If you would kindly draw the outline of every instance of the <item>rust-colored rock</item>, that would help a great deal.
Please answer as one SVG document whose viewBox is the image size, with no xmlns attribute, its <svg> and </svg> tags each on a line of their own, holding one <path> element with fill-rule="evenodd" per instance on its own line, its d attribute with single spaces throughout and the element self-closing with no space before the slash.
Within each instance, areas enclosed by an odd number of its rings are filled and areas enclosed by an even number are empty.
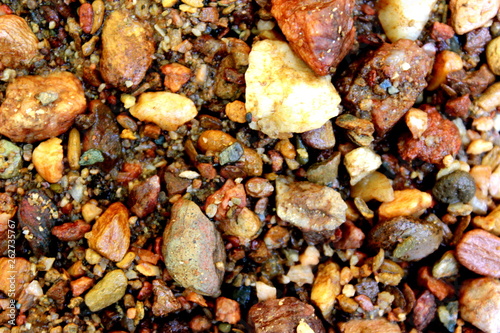
<svg viewBox="0 0 500 333">
<path fill-rule="evenodd" d="M 125 10 L 115 10 L 106 19 L 102 32 L 102 53 L 100 67 L 102 76 L 105 81 L 123 91 L 131 90 L 135 88 L 140 84 L 152 62 L 155 49 L 151 27 L 146 23 L 140 21 Z"/>
<path fill-rule="evenodd" d="M 452 99 L 451 99 L 446 102 L 445 109 L 445 113 L 452 117 L 457 117 L 466 118 L 469 113 L 469 107 L 470 107 L 472 103 L 470 99 L 469 94 L 466 94 L 466 95 Z"/>
<path fill-rule="evenodd" d="M 224 297 L 218 297 L 216 300 L 216 310 L 215 312 L 216 320 L 229 323 L 230 324 L 236 324 L 240 321 L 241 317 L 240 311 L 240 307 L 239 303 L 234 300 Z"/>
<path fill-rule="evenodd" d="M 151 177 L 145 181 L 135 186 L 131 191 L 129 197 L 129 206 L 131 211 L 139 217 L 142 218 L 148 215 L 154 211 L 158 202 L 158 197 L 160 190 L 160 178 L 156 175 Z"/>
<path fill-rule="evenodd" d="M 218 190 L 208 197 L 205 203 L 204 209 L 207 215 L 212 206 L 210 205 L 216 205 L 216 213 L 214 217 L 216 220 L 220 221 L 233 216 L 237 216 L 243 207 L 245 207 L 247 202 L 245 190 L 243 184 L 236 184 L 232 179 L 228 179 L 224 185 Z M 234 205 L 234 199 L 239 199 L 238 203 Z"/>
<path fill-rule="evenodd" d="M 83 238 L 85 234 L 91 230 L 91 225 L 83 220 L 80 219 L 73 222 L 68 222 L 58 226 L 56 226 L 51 230 L 52 235 L 56 236 L 59 240 L 64 241 L 75 241 L 79 240 Z"/>
<path fill-rule="evenodd" d="M 444 281 L 440 279 L 437 279 L 431 275 L 431 270 L 428 266 L 424 266 L 419 269 L 418 274 L 418 283 L 428 289 L 435 296 L 441 301 L 446 298 L 454 295 L 455 291 L 454 287 Z"/>
<path fill-rule="evenodd" d="M 165 76 L 164 83 L 165 87 L 166 87 L 175 93 L 179 91 L 184 84 L 188 82 L 192 75 L 192 71 L 187 67 L 177 63 L 173 63 L 171 64 L 167 64 L 161 67 L 160 69 Z"/>
<path fill-rule="evenodd" d="M 49 288 L 46 293 L 46 296 L 52 299 L 59 310 L 61 310 L 64 308 L 66 296 L 67 296 L 70 290 L 70 287 L 68 281 L 63 279 L 60 279 Z"/>
<path fill-rule="evenodd" d="M 59 217 L 59 213 L 57 207 L 51 199 L 42 191 L 38 189 L 34 189 L 27 192 L 20 202 L 18 214 L 19 227 L 25 232 L 27 232 L 26 237 L 34 253 L 38 256 L 48 253 L 51 240 L 50 233 L 56 222 Z"/>
<path fill-rule="evenodd" d="M 0 71 L 5 67 L 18 68 L 28 66 L 33 60 L 38 53 L 38 40 L 25 20 L 17 15 L 0 15 L 0 49 L 2 50 L 0 54 Z"/>
<path fill-rule="evenodd" d="M 251 307 L 248 316 L 248 320 L 255 333 L 294 333 L 298 331 L 297 326 L 304 325 L 308 326 L 309 330 L 316 333 L 324 333 L 325 330 L 321 321 L 315 314 L 315 310 L 312 306 L 293 297 L 287 297 L 280 299 L 271 299 L 258 303 Z M 308 328 L 303 328 L 306 333 Z"/>
<path fill-rule="evenodd" d="M 441 163 L 442 159 L 448 155 L 455 155 L 461 147 L 461 139 L 458 129 L 454 123 L 442 117 L 440 113 L 433 107 L 426 105 L 423 109 L 428 115 L 428 127 L 418 139 L 413 138 L 409 133 L 403 134 L 399 140 L 398 145 L 399 152 L 402 158 L 409 161 L 418 158 L 426 162 L 437 164 Z"/>
<path fill-rule="evenodd" d="M 297 54 L 319 75 L 329 74 L 342 60 L 349 52 L 354 42 L 355 32 L 353 16 L 354 6 L 354 0 L 342 0 L 338 1 L 330 0 L 273 0 L 271 12 L 287 39 L 293 51 Z"/>
<path fill-rule="evenodd" d="M 169 274 L 183 287 L 189 289 L 206 296 L 217 297 L 220 293 L 220 289 L 225 270 L 225 248 L 221 237 L 214 224 L 208 219 L 194 202 L 184 199 L 180 199 L 173 206 L 171 212 L 171 218 L 163 234 L 162 254 Z"/>
<path fill-rule="evenodd" d="M 122 260 L 130 245 L 130 229 L 128 219 L 130 217 L 127 209 L 121 202 L 111 204 L 108 208 L 97 220 L 90 233 L 85 236 L 88 238 L 89 247 L 108 259 L 115 262 L 118 262 Z"/>
<path fill-rule="evenodd" d="M 93 279 L 86 276 L 82 276 L 84 277 L 79 278 L 76 280 L 70 282 L 70 285 L 72 293 L 74 297 L 77 297 L 81 295 L 95 284 Z"/>
<path fill-rule="evenodd" d="M 413 41 L 402 39 L 392 44 L 384 44 L 378 49 L 368 54 L 366 58 L 361 59 L 351 64 L 338 85 L 340 91 L 344 97 L 343 102 L 357 117 L 365 119 L 369 114 L 379 136 L 385 135 L 414 104 L 417 98 L 427 85 L 426 78 L 432 68 L 432 59 Z"/>
<path fill-rule="evenodd" d="M 9 297 L 17 300 L 20 295 L 23 288 L 25 284 L 31 282 L 35 276 L 32 271 L 31 267 L 31 263 L 27 260 L 23 258 L 17 257 L 13 258 L 3 257 L 0 260 L 0 289 L 5 295 Z M 15 278 L 16 279 L 10 280 L 9 279 L 12 275 L 11 271 L 16 271 Z M 11 290 L 10 285 L 12 281 L 15 287 Z"/>
<path fill-rule="evenodd" d="M 5 99 L 0 108 L 0 134 L 7 136 L 13 141 L 30 143 L 47 139 L 61 134 L 67 131 L 72 125 L 76 116 L 84 112 L 86 107 L 86 102 L 82 85 L 74 74 L 67 72 L 56 72 L 45 77 L 39 76 L 24 76 L 16 79 L 8 85 L 5 95 Z"/>
<path fill-rule="evenodd" d="M 472 271 L 478 274 L 491 277 L 500 278 L 500 238 L 482 229 L 476 229 L 465 233 L 456 248 L 456 257 L 461 264 Z"/>
</svg>

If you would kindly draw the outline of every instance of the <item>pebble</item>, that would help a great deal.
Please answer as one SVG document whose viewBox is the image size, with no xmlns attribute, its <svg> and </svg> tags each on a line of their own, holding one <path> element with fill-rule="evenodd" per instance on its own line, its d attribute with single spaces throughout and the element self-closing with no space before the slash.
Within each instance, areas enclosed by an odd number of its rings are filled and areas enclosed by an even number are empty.
<svg viewBox="0 0 500 333">
<path fill-rule="evenodd" d="M 88 166 L 103 162 L 104 162 L 105 159 L 101 151 L 97 149 L 89 149 L 82 154 L 79 160 L 79 165 L 82 166 Z"/>
<path fill-rule="evenodd" d="M 223 165 L 236 162 L 242 157 L 244 152 L 243 147 L 239 142 L 236 142 L 224 149 L 219 153 L 219 165 Z"/>
<path fill-rule="evenodd" d="M 341 153 L 336 152 L 329 158 L 324 161 L 315 163 L 308 168 L 306 176 L 309 181 L 320 185 L 331 186 L 337 182 L 338 173 L 338 169 L 340 164 L 341 158 Z"/>
<path fill-rule="evenodd" d="M 247 112 L 245 107 L 245 103 L 241 101 L 235 101 L 228 103 L 225 108 L 225 112 L 227 116 L 230 120 L 235 122 L 238 123 L 247 123 L 246 118 Z"/>
<path fill-rule="evenodd" d="M 424 27 L 428 20 L 436 2 L 436 0 L 427 0 L 416 2 L 401 0 L 390 0 L 390 1 L 377 2 L 378 17 L 385 33 L 391 42 L 395 42 L 400 39 L 405 39 L 416 40 L 420 35 Z"/>
<path fill-rule="evenodd" d="M 19 170 L 22 166 L 23 162 L 21 150 L 18 146 L 11 142 L 7 140 L 0 140 L 0 179 L 7 179 L 15 177 L 19 174 Z"/>
<path fill-rule="evenodd" d="M 257 177 L 253 177 L 248 179 L 245 185 L 245 189 L 247 194 L 252 197 L 258 198 L 269 197 L 274 191 L 274 187 L 268 179 Z"/>
<path fill-rule="evenodd" d="M 394 257 L 406 261 L 417 261 L 427 256 L 435 251 L 440 245 L 443 239 L 443 232 L 441 227 L 434 223 L 403 216 L 399 216 L 389 220 L 379 223 L 373 227 L 368 236 L 368 242 L 369 246 L 375 249 L 381 248 L 387 251 L 391 251 Z"/>
<path fill-rule="evenodd" d="M 497 236 L 500 236 L 500 205 L 494 209 L 486 216 L 475 216 L 473 219 L 473 224 Z"/>
<path fill-rule="evenodd" d="M 175 281 L 185 288 L 206 296 L 215 297 L 219 295 L 225 268 L 225 248 L 221 237 L 214 225 L 194 202 L 184 199 L 180 199 L 172 206 L 170 222 L 165 229 L 163 236 L 162 254 L 168 271 Z"/>
<path fill-rule="evenodd" d="M 239 213 L 235 218 L 225 219 L 218 225 L 224 233 L 240 238 L 244 243 L 249 243 L 249 241 L 255 239 L 260 233 L 262 227 L 264 223 L 260 219 L 256 213 L 249 209 L 245 207 Z"/>
<path fill-rule="evenodd" d="M 500 280 L 488 277 L 483 277 L 466 281 L 460 290 L 459 308 L 461 318 L 469 322 L 486 333 L 496 333 L 500 332 Z"/>
<path fill-rule="evenodd" d="M 51 199 L 40 189 L 34 189 L 27 192 L 20 201 L 18 216 L 19 226 L 33 251 L 35 255 L 40 256 L 47 253 L 49 250 L 51 242 L 51 230 L 55 225 L 57 220 L 60 216 L 57 207 Z"/>
<path fill-rule="evenodd" d="M 341 293 L 340 276 L 340 268 L 338 264 L 333 262 L 326 262 L 318 265 L 318 271 L 312 285 L 311 296 L 311 300 L 320 310 L 324 318 L 330 318 L 335 304 L 336 298 Z"/>
<path fill-rule="evenodd" d="M 127 288 L 128 280 L 124 272 L 120 269 L 116 269 L 106 274 L 85 296 L 85 303 L 92 312 L 96 312 L 105 308 L 113 304 L 122 299 L 125 294 Z"/>
<path fill-rule="evenodd" d="M 130 108 L 130 113 L 135 117 L 144 122 L 151 122 L 157 125 L 164 130 L 169 131 L 175 131 L 179 127 L 195 118 L 198 112 L 193 102 L 185 96 L 168 92 L 145 92 L 140 95 L 136 104 Z"/>
<path fill-rule="evenodd" d="M 491 19 L 496 16 L 500 5 L 500 0 L 450 0 L 449 7 L 451 14 L 451 24 L 457 34 L 462 35 L 475 29 L 483 26 Z"/>
<path fill-rule="evenodd" d="M 427 113 L 416 108 L 412 108 L 405 114 L 405 120 L 406 124 L 410 130 L 414 139 L 420 138 L 427 128 L 427 124 L 428 118 Z"/>
<path fill-rule="evenodd" d="M 203 153 L 205 153 L 208 151 L 219 152 L 238 141 L 230 135 L 220 130 L 207 130 L 202 132 L 197 141 L 198 146 Z"/>
<path fill-rule="evenodd" d="M 129 194 L 128 205 L 133 213 L 140 218 L 143 218 L 150 214 L 155 210 L 158 203 L 158 198 L 160 190 L 160 178 L 156 175 L 155 175 L 140 183 L 133 187 Z"/>
<path fill-rule="evenodd" d="M 334 134 L 333 127 L 331 121 L 327 121 L 322 127 L 302 133 L 301 137 L 305 144 L 312 148 L 322 150 L 329 149 L 334 147 L 336 142 Z"/>
<path fill-rule="evenodd" d="M 192 76 L 192 71 L 187 67 L 177 63 L 173 63 L 164 65 L 160 68 L 161 72 L 165 75 L 164 84 L 171 92 L 175 93 L 179 91 L 183 85 L 189 81 Z"/>
<path fill-rule="evenodd" d="M 264 40 L 253 44 L 249 59 L 249 67 L 245 74 L 246 84 L 246 110 L 252 114 L 251 128 L 260 130 L 272 138 L 283 138 L 290 137 L 292 132 L 300 133 L 319 128 L 325 124 L 329 119 L 338 115 L 339 111 L 338 106 L 340 102 L 340 97 L 331 82 L 330 76 L 318 76 L 299 58 L 293 52 L 286 42 L 275 40 Z"/>
<path fill-rule="evenodd" d="M 146 21 L 140 21 L 125 10 L 115 10 L 106 18 L 102 32 L 102 51 L 100 65 L 100 71 L 104 80 L 108 83 L 123 91 L 133 90 L 140 84 L 144 77 L 152 62 L 155 49 L 152 29 Z"/>
<path fill-rule="evenodd" d="M 331 188 L 308 182 L 289 182 L 282 178 L 276 179 L 276 204 L 277 214 L 281 219 L 290 223 L 306 231 L 314 231 L 319 232 L 336 229 L 340 225 L 345 222 L 346 218 L 347 205 L 342 199 L 339 193 Z"/>
<path fill-rule="evenodd" d="M 486 57 L 488 65 L 491 71 L 496 75 L 500 75 L 500 37 L 497 37 L 488 43 L 486 50 Z"/>
<path fill-rule="evenodd" d="M 394 191 L 394 200 L 382 203 L 378 210 L 380 219 L 388 219 L 400 216 L 420 216 L 427 208 L 431 207 L 433 203 L 431 195 L 425 192 L 423 192 L 417 189 L 407 189 L 399 191 Z"/>
<path fill-rule="evenodd" d="M 374 171 L 362 179 L 355 185 L 351 187 L 351 197 L 360 197 L 363 201 L 368 202 L 374 200 L 381 202 L 390 202 L 394 200 L 394 191 L 391 180 L 381 173 L 376 171 Z"/>
<path fill-rule="evenodd" d="M 451 204 L 460 202 L 465 203 L 469 202 L 474 196 L 476 192 L 476 187 L 474 179 L 468 172 L 457 170 L 438 179 L 432 190 L 432 193 L 435 198 L 441 202 Z"/>
<path fill-rule="evenodd" d="M 5 99 L 0 107 L 0 134 L 7 136 L 13 141 L 31 143 L 51 138 L 66 132 L 73 124 L 75 117 L 85 111 L 87 105 L 82 85 L 74 74 L 67 72 L 56 72 L 44 77 L 27 75 L 17 78 L 8 85 L 5 95 Z M 45 105 L 37 98 L 43 93 L 47 92 L 58 98 Z"/>
<path fill-rule="evenodd" d="M 279 299 L 270 299 L 256 304 L 251 307 L 248 316 L 248 321 L 251 328 L 257 333 L 267 333 L 271 332 L 290 333 L 296 333 L 296 329 L 299 324 L 306 325 L 312 332 L 319 333 L 326 333 L 321 321 L 315 314 L 315 310 L 312 305 L 305 303 L 294 297 L 286 297 Z"/>
<path fill-rule="evenodd" d="M 57 183 L 62 178 L 64 169 L 63 160 L 64 157 L 63 152 L 62 140 L 56 137 L 55 137 L 40 143 L 33 151 L 32 161 L 38 173 L 49 183 Z"/>
<path fill-rule="evenodd" d="M 12 260 L 7 257 L 2 257 L 0 260 L 0 289 L 5 295 L 9 297 L 17 300 L 20 295 L 22 290 L 25 283 L 30 283 L 35 277 L 34 271 L 32 270 L 31 263 L 27 260 L 23 258 L 19 257 L 14 258 L 14 267 L 11 267 Z M 11 283 L 8 278 L 12 275 L 12 271 L 16 272 L 14 276 L 16 277 L 13 281 L 13 288 L 11 288 Z"/>
<path fill-rule="evenodd" d="M 374 139 L 373 134 L 375 130 L 374 125 L 370 120 L 356 117 L 350 114 L 343 114 L 335 120 L 336 125 L 347 130 L 347 135 L 352 142 L 360 146 L 369 146 Z"/>
<path fill-rule="evenodd" d="M 371 173 L 379 168 L 382 164 L 382 160 L 380 156 L 374 152 L 371 148 L 365 147 L 360 147 L 351 151 L 344 156 L 344 164 L 351 178 L 349 184 L 354 185 L 362 179 Z"/>
<path fill-rule="evenodd" d="M 170 313 L 175 312 L 181 310 L 182 306 L 178 299 L 174 295 L 171 289 L 166 286 L 165 282 L 157 279 L 152 282 L 154 297 L 154 302 L 152 307 L 152 311 L 155 316 L 161 317 L 166 316 Z"/>
<path fill-rule="evenodd" d="M 470 270 L 480 275 L 500 278 L 500 238 L 482 229 L 474 229 L 464 234 L 457 245 L 456 250 L 456 257 L 461 264 Z"/>
<path fill-rule="evenodd" d="M 237 301 L 224 297 L 217 297 L 215 307 L 215 319 L 218 321 L 225 322 L 234 325 L 240 321 L 241 317 L 240 309 L 240 305 Z"/>
<path fill-rule="evenodd" d="M 432 91 L 438 89 L 442 84 L 446 83 L 447 75 L 452 72 L 462 70 L 463 68 L 463 62 L 460 56 L 456 53 L 452 51 L 448 50 L 444 50 L 436 55 L 435 60 L 433 67 L 432 73 L 431 73 L 428 85 L 426 89 Z"/>
<path fill-rule="evenodd" d="M 0 48 L 2 52 L 0 55 L 0 64 L 6 68 L 15 68 L 26 67 L 30 65 L 38 54 L 38 40 L 25 20 L 17 15 L 2 15 L 0 18 Z"/>
<path fill-rule="evenodd" d="M 88 240 L 89 247 L 108 259 L 115 262 L 121 261 L 129 248 L 130 240 L 130 229 L 128 220 L 129 216 L 127 208 L 120 202 L 117 202 L 110 205 L 107 209 L 97 220 L 93 226 L 91 231 L 85 236 Z"/>
</svg>

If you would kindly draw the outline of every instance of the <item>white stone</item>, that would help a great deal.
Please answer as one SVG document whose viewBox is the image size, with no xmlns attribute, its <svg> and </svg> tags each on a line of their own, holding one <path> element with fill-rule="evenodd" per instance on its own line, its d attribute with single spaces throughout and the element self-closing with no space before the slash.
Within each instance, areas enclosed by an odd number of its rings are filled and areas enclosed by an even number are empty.
<svg viewBox="0 0 500 333">
<path fill-rule="evenodd" d="M 393 43 L 400 39 L 404 39 L 417 40 L 429 18 L 435 4 L 437 0 L 381 0 L 377 2 L 378 16 L 382 26 L 387 36 Z"/>
<path fill-rule="evenodd" d="M 449 5 L 451 13 L 451 20 L 452 26 L 457 34 L 461 35 L 483 26 L 497 14 L 500 4 L 500 0 L 450 0 Z"/>
<path fill-rule="evenodd" d="M 359 147 L 346 154 L 344 158 L 344 164 L 351 178 L 350 183 L 352 185 L 354 185 L 366 176 L 380 167 L 382 163 L 381 157 L 368 147 Z"/>
<path fill-rule="evenodd" d="M 264 40 L 253 44 L 249 57 L 249 66 L 245 76 L 247 86 L 246 91 L 246 110 L 252 114 L 251 128 L 261 131 L 273 138 L 282 138 L 291 137 L 291 132 L 300 133 L 319 128 L 325 124 L 329 119 L 338 115 L 339 111 L 338 106 L 340 102 L 340 97 L 331 82 L 331 76 L 317 76 L 299 57 L 295 55 L 286 42 L 274 40 Z"/>
<path fill-rule="evenodd" d="M 264 301 L 270 299 L 276 299 L 277 295 L 277 291 L 276 288 L 265 283 L 260 281 L 257 281 L 255 286 L 256 288 L 257 297 L 259 302 Z"/>
</svg>

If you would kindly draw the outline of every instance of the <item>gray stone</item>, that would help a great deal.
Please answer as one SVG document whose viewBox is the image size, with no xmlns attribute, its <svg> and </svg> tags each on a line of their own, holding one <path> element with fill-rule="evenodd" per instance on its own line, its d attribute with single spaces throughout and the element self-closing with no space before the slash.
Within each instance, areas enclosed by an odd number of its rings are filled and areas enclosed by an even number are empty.
<svg viewBox="0 0 500 333">
<path fill-rule="evenodd" d="M 175 281 L 185 288 L 189 289 L 206 296 L 217 297 L 220 293 L 220 289 L 225 270 L 225 248 L 221 236 L 213 224 L 203 213 L 197 204 L 189 200 L 181 199 L 174 204 L 171 211 L 171 218 L 164 232 L 162 252 L 165 262 L 168 271 Z"/>
</svg>

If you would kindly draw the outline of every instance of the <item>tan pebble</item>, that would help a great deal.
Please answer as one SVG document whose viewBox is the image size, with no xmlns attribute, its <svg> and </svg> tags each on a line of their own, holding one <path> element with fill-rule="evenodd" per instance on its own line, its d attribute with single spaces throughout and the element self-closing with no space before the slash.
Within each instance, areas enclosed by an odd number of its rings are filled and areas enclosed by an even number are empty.
<svg viewBox="0 0 500 333">
<path fill-rule="evenodd" d="M 500 0 L 450 0 L 449 4 L 449 8 L 451 12 L 451 24 L 457 34 L 461 35 L 471 31 L 484 25 L 497 14 L 500 4 Z"/>
<path fill-rule="evenodd" d="M 493 147 L 493 143 L 489 141 L 482 139 L 477 139 L 472 141 L 469 145 L 467 149 L 467 154 L 477 155 L 490 151 Z"/>
<path fill-rule="evenodd" d="M 202 152 L 212 151 L 213 152 L 219 152 L 236 142 L 237 140 L 230 135 L 222 131 L 218 130 L 207 130 L 202 133 L 199 138 L 197 142 L 199 147 Z"/>
<path fill-rule="evenodd" d="M 92 221 L 98 216 L 102 213 L 102 209 L 97 206 L 97 202 L 95 200 L 91 200 L 83 205 L 82 208 L 82 215 L 84 219 L 87 223 Z"/>
<path fill-rule="evenodd" d="M 302 286 L 305 284 L 312 284 L 314 279 L 314 274 L 313 274 L 311 266 L 299 265 L 293 265 L 295 266 L 291 266 L 287 274 L 287 277 L 293 282 L 298 284 L 296 285 Z"/>
<path fill-rule="evenodd" d="M 101 0 L 96 0 L 92 2 L 93 16 L 92 27 L 90 33 L 94 34 L 99 30 L 102 25 L 104 18 L 105 10 L 105 6 L 103 1 Z"/>
<path fill-rule="evenodd" d="M 120 268 L 107 273 L 85 296 L 85 303 L 92 312 L 98 311 L 120 300 L 126 292 L 128 279 L 125 274 Z"/>
<path fill-rule="evenodd" d="M 260 281 L 257 281 L 255 286 L 256 288 L 257 297 L 259 301 L 259 302 L 264 301 L 270 299 L 276 299 L 277 295 L 277 290 L 276 288 L 265 283 Z"/>
<path fill-rule="evenodd" d="M 481 330 L 487 333 L 495 333 L 500 332 L 500 301 L 500 280 L 482 276 L 481 278 L 466 281 L 460 288 L 459 309 L 461 318 L 469 322 Z"/>
<path fill-rule="evenodd" d="M 8 67 L 15 68 L 28 66 L 31 63 L 38 52 L 38 40 L 24 19 L 16 15 L 2 15 L 0 18 L 0 48 L 2 51 L 0 55 L 0 65 L 4 65 L 1 67 Z"/>
<path fill-rule="evenodd" d="M 77 170 L 80 168 L 79 161 L 81 154 L 81 140 L 79 131 L 74 127 L 69 133 L 67 153 L 68 162 L 72 170 Z"/>
<path fill-rule="evenodd" d="M 227 104 L 225 108 L 225 112 L 228 118 L 232 121 L 239 123 L 246 123 L 246 116 L 247 112 L 245 108 L 245 104 L 241 101 L 234 101 L 232 102 Z"/>
<path fill-rule="evenodd" d="M 124 269 L 128 269 L 132 263 L 136 256 L 137 255 L 133 252 L 127 252 L 126 254 L 121 261 L 116 264 L 117 267 Z"/>
<path fill-rule="evenodd" d="M 432 196 L 428 193 L 420 191 L 416 189 L 407 189 L 399 191 L 394 191 L 394 201 L 382 203 L 379 208 L 379 214 L 380 218 L 387 219 L 394 217 L 411 215 L 417 217 L 421 215 L 424 211 L 432 205 Z"/>
<path fill-rule="evenodd" d="M 492 211 L 486 216 L 478 216 L 474 217 L 473 221 L 474 225 L 475 225 L 498 236 L 500 236 L 500 205 L 499 205 Z"/>
<path fill-rule="evenodd" d="M 144 262 L 135 266 L 135 269 L 143 275 L 146 276 L 159 276 L 161 275 L 161 271 L 159 267 L 146 262 Z"/>
<path fill-rule="evenodd" d="M 255 150 L 251 148 L 244 147 L 243 155 L 240 159 L 240 161 L 244 162 L 243 169 L 247 175 L 247 176 L 251 177 L 256 176 L 261 176 L 263 171 L 263 162 L 261 157 L 259 153 Z"/>
<path fill-rule="evenodd" d="M 352 185 L 354 185 L 366 176 L 374 171 L 379 168 L 382 163 L 381 157 L 377 154 L 371 149 L 367 147 L 360 147 L 351 151 L 345 155 L 344 160 L 344 164 L 351 178 L 350 183 Z"/>
<path fill-rule="evenodd" d="M 63 148 L 61 144 L 62 140 L 55 137 L 41 143 L 33 150 L 32 160 L 36 170 L 44 179 L 50 183 L 57 183 L 62 178 L 64 169 L 63 160 Z"/>
<path fill-rule="evenodd" d="M 389 202 L 394 200 L 394 192 L 391 181 L 383 174 L 379 172 L 375 171 L 364 178 L 355 185 L 351 187 L 351 197 L 358 197 L 367 202 L 374 199 L 380 202 Z"/>
<path fill-rule="evenodd" d="M 332 313 L 336 298 L 340 293 L 341 289 L 340 280 L 340 270 L 339 265 L 333 262 L 327 262 L 319 265 L 317 274 L 314 280 L 311 293 L 311 299 L 321 311 L 324 317 L 328 318 Z"/>
<path fill-rule="evenodd" d="M 199 8 L 203 7 L 203 0 L 182 0 L 182 2 L 192 7 Z"/>
<path fill-rule="evenodd" d="M 198 113 L 195 105 L 190 99 L 182 95 L 166 92 L 147 92 L 140 95 L 137 103 L 130 108 L 130 113 L 135 117 L 142 121 L 150 122 L 154 123 L 166 131 L 175 131 L 180 126 L 193 119 Z"/>
<path fill-rule="evenodd" d="M 103 256 L 112 261 L 117 262 L 122 260 L 129 247 L 130 241 L 130 229 L 128 221 L 129 214 L 127 209 L 121 202 L 116 202 L 109 206 L 107 210 L 98 218 L 91 231 L 86 236 L 90 247 Z"/>
<path fill-rule="evenodd" d="M 275 149 L 279 151 L 285 158 L 290 159 L 295 159 L 296 157 L 296 152 L 295 148 L 288 138 L 287 139 L 283 139 L 278 142 L 275 147 Z"/>
</svg>

